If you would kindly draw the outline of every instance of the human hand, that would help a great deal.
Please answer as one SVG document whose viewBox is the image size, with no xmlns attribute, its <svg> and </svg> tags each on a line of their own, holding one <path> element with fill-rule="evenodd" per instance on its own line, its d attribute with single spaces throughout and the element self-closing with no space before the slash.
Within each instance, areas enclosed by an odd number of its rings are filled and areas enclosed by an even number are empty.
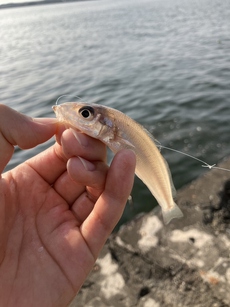
<svg viewBox="0 0 230 307">
<path fill-rule="evenodd" d="M 24 149 L 33 147 L 47 140 L 55 134 L 58 129 L 57 142 L 47 150 L 30 159 L 8 172 L 1 174 L 0 182 L 0 306 L 67 306 L 77 293 L 92 268 L 97 257 L 106 240 L 122 214 L 127 199 L 132 188 L 135 164 L 135 156 L 133 152 L 125 150 L 117 154 L 109 168 L 106 164 L 106 149 L 104 144 L 83 134 L 75 132 L 77 139 L 71 131 L 62 129 L 54 119 L 32 119 L 0 104 L 0 169 L 2 173 L 13 153 L 14 149 L 13 145 L 17 144 Z"/>
</svg>

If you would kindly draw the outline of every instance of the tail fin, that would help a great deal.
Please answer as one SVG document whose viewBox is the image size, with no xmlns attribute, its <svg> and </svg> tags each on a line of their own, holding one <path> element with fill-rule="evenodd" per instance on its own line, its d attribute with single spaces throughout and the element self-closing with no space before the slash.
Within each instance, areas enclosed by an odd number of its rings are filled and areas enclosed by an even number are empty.
<svg viewBox="0 0 230 307">
<path fill-rule="evenodd" d="M 182 212 L 175 202 L 174 201 L 174 205 L 171 209 L 163 210 L 162 211 L 163 219 L 165 224 L 168 224 L 171 220 L 175 218 L 179 218 L 183 217 L 183 213 Z"/>
</svg>

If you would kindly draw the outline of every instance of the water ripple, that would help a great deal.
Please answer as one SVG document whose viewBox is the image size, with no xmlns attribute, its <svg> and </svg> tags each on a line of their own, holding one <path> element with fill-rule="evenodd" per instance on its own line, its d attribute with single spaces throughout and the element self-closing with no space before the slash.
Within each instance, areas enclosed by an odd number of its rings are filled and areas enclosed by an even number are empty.
<svg viewBox="0 0 230 307">
<path fill-rule="evenodd" d="M 228 1 L 211 0 L 139 1 L 126 0 L 113 2 L 109 1 L 65 3 L 58 5 L 22 8 L 0 11 L 1 44 L 0 49 L 0 89 L 2 102 L 30 116 L 54 116 L 51 107 L 62 94 L 82 97 L 84 101 L 101 103 L 123 111 L 149 129 L 162 144 L 196 155 L 204 160 L 208 157 L 214 164 L 230 152 L 229 140 L 230 54 L 230 9 Z M 196 162 L 172 152 L 162 151 L 170 165 L 177 189 L 205 171 Z M 13 167 L 51 144 L 50 142 L 30 151 L 17 151 L 9 165 Z M 143 197 L 146 203 L 151 203 L 150 194 L 138 183 L 136 197 Z"/>
</svg>

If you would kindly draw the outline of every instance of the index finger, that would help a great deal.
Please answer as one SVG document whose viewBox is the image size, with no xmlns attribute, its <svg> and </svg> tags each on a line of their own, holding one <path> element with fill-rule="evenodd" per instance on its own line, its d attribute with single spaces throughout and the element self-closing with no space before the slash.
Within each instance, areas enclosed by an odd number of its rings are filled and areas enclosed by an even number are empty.
<svg viewBox="0 0 230 307">
<path fill-rule="evenodd" d="M 0 174 L 2 172 L 9 161 L 14 151 L 14 146 L 17 145 L 23 149 L 31 148 L 48 140 L 55 134 L 57 126 L 57 120 L 53 118 L 35 119 L 31 118 L 16 111 L 2 104 L 0 104 L 0 164 Z"/>
</svg>

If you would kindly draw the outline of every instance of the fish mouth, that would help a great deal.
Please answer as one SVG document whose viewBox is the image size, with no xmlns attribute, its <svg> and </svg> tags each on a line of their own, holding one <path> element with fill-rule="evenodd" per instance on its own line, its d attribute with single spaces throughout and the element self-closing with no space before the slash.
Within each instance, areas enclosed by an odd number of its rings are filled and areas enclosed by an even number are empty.
<svg viewBox="0 0 230 307">
<path fill-rule="evenodd" d="M 52 109 L 54 110 L 55 113 L 56 111 L 59 106 L 58 105 L 54 105 L 53 107 L 52 105 Z"/>
</svg>

